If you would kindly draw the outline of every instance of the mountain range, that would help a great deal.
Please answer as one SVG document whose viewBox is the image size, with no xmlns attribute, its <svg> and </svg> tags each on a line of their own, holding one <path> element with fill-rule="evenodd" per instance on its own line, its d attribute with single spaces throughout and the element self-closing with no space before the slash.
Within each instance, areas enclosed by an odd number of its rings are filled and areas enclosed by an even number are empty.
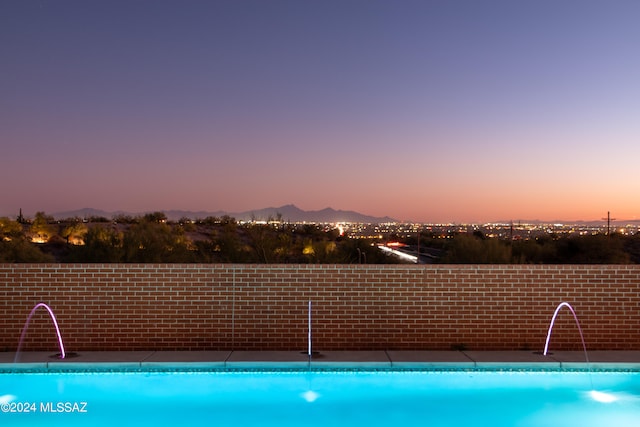
<svg viewBox="0 0 640 427">
<path fill-rule="evenodd" d="M 168 220 L 176 221 L 182 218 L 197 219 L 203 219 L 209 217 L 221 217 L 226 215 L 240 221 L 278 219 L 288 222 L 331 223 L 341 222 L 362 223 L 380 223 L 399 222 L 398 220 L 388 217 L 377 217 L 363 214 L 353 211 L 336 210 L 332 208 L 312 211 L 305 211 L 292 204 L 279 207 L 272 207 L 240 212 L 214 211 L 216 212 L 172 210 L 161 211 L 166 215 Z M 72 211 L 60 212 L 52 214 L 55 219 L 99 217 L 111 218 L 122 215 L 129 216 L 139 216 L 150 212 L 136 213 L 119 211 L 111 212 L 90 208 L 85 208 Z"/>
</svg>

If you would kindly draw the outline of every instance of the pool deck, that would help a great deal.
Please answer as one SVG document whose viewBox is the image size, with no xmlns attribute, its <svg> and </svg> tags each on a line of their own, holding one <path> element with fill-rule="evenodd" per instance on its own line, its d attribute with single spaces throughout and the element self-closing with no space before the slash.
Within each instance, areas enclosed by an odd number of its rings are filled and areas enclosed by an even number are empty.
<svg viewBox="0 0 640 427">
<path fill-rule="evenodd" d="M 97 370 L 128 369 L 134 370 L 175 369 L 264 369 L 275 368 L 346 369 L 526 369 L 550 370 L 591 369 L 613 370 L 624 369 L 640 371 L 640 351 L 593 351 L 588 353 L 589 364 L 586 363 L 584 351 L 558 351 L 545 356 L 539 352 L 527 351 L 388 351 L 330 351 L 314 353 L 310 359 L 306 352 L 286 351 L 120 351 L 116 352 L 84 351 L 73 354 L 63 360 L 55 357 L 54 352 L 21 352 L 18 363 L 14 363 L 15 352 L 0 352 L 0 372 L 14 371 Z"/>
</svg>

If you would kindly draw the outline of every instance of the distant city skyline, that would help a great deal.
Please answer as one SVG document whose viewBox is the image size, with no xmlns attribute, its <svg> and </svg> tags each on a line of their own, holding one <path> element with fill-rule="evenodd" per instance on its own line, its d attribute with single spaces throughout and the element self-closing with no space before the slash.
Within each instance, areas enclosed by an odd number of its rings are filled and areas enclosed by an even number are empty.
<svg viewBox="0 0 640 427">
<path fill-rule="evenodd" d="M 291 203 L 305 210 L 337 209 L 419 223 L 481 223 L 511 219 L 591 221 L 605 217 L 608 210 L 619 220 L 640 220 L 640 182 L 637 171 L 640 158 L 640 55 L 639 2 L 629 0 L 453 1 L 348 1 L 121 1 L 89 2 L 77 0 L 45 1 L 0 2 L 0 160 L 0 216 L 68 211 L 88 207 L 110 211 L 146 212 L 171 210 L 240 212 Z"/>
<path fill-rule="evenodd" d="M 488 225 L 506 227 L 510 225 L 516 227 L 529 225 L 538 226 L 546 225 L 555 226 L 588 225 L 602 228 L 613 227 L 640 227 L 640 219 L 624 218 L 615 218 L 608 213 L 602 218 L 568 220 L 559 218 L 552 220 L 543 220 L 532 218 L 495 219 L 490 221 L 476 222 L 458 222 L 454 221 L 442 222 L 405 221 L 388 216 L 378 217 L 362 212 L 340 210 L 329 207 L 319 210 L 305 210 L 291 204 L 286 206 L 260 208 L 239 212 L 234 212 L 222 210 L 216 211 L 192 211 L 177 209 L 132 212 L 123 210 L 107 211 L 99 209 L 88 208 L 51 212 L 41 210 L 31 213 L 19 209 L 17 214 L 0 215 L 12 219 L 33 220 L 37 212 L 43 212 L 47 215 L 57 220 L 68 220 L 74 218 L 99 218 L 114 219 L 120 216 L 141 217 L 147 214 L 162 212 L 169 221 L 177 221 L 186 218 L 194 220 L 216 217 L 229 216 L 239 221 L 279 221 L 297 223 L 336 223 L 354 224 L 358 223 L 379 224 L 391 223 L 411 225 Z"/>
</svg>

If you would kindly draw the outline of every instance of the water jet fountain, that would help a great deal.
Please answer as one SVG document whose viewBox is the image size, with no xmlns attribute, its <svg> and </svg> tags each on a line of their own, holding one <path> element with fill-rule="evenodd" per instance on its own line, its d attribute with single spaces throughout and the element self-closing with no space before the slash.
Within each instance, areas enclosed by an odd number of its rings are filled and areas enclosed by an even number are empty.
<svg viewBox="0 0 640 427">
<path fill-rule="evenodd" d="M 311 300 L 309 300 L 308 305 L 308 356 L 310 360 L 312 357 L 312 304 Z"/>
<path fill-rule="evenodd" d="M 601 400 L 602 393 L 596 392 L 593 388 L 593 381 L 591 377 L 591 370 L 585 342 L 583 334 L 576 312 L 570 304 L 566 302 L 561 302 L 557 307 L 552 317 L 546 339 L 545 346 L 543 353 L 544 356 L 547 356 L 549 344 L 553 327 L 557 316 L 559 312 L 563 307 L 567 307 L 572 314 L 576 323 L 580 336 L 584 352 L 586 362 L 587 366 L 587 370 L 592 391 L 591 395 L 595 400 L 604 401 L 606 400 Z"/>
<path fill-rule="evenodd" d="M 22 331 L 19 343 L 14 359 L 15 364 L 18 360 L 21 348 L 31 319 L 38 308 L 42 307 L 46 309 L 50 316 L 53 322 L 57 336 L 60 352 L 60 354 L 55 356 L 61 359 L 65 359 L 66 355 L 64 347 L 63 342 L 57 320 L 52 310 L 47 304 L 40 302 L 34 306 L 28 316 Z"/>
<path fill-rule="evenodd" d="M 587 364 L 588 366 L 589 362 L 586 346 L 582 330 L 576 314 L 574 309 L 570 304 L 566 302 L 561 302 L 557 307 L 552 317 L 549 328 L 543 353 L 546 356 L 548 352 L 548 348 L 550 340 L 553 327 L 557 316 L 562 307 L 567 307 L 571 312 L 577 325 L 578 329 L 581 339 Z"/>
</svg>

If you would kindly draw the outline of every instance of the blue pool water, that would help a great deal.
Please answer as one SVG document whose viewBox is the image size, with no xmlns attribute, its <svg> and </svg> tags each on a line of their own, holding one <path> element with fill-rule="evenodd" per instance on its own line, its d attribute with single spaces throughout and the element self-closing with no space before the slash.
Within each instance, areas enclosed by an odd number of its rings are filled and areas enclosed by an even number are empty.
<svg viewBox="0 0 640 427">
<path fill-rule="evenodd" d="M 144 425 L 165 426 L 203 424 L 217 426 L 386 426 L 559 426 L 563 425 L 592 426 L 640 426 L 640 372 L 601 372 L 475 371 L 338 371 L 174 372 L 0 373 L 0 426 L 73 425 L 107 426 Z M 592 385 L 601 395 L 592 396 Z"/>
</svg>

